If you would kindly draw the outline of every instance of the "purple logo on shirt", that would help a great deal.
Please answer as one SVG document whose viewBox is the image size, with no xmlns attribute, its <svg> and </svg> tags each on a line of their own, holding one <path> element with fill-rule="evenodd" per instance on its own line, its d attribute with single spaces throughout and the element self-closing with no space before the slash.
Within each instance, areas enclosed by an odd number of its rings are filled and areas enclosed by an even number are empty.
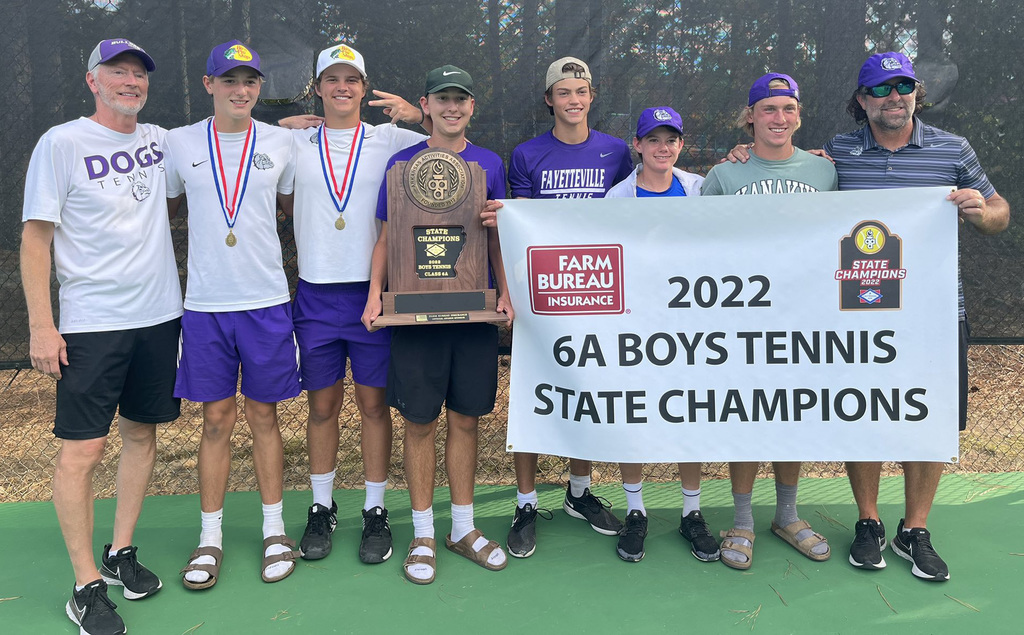
<svg viewBox="0 0 1024 635">
<path fill-rule="evenodd" d="M 139 147 L 132 153 L 121 151 L 115 153 L 107 157 L 103 155 L 91 155 L 84 158 L 85 164 L 90 180 L 105 178 L 112 170 L 119 174 L 129 174 L 139 169 L 149 167 L 160 163 L 165 155 L 159 150 L 158 143 L 154 142 L 146 146 Z"/>
</svg>

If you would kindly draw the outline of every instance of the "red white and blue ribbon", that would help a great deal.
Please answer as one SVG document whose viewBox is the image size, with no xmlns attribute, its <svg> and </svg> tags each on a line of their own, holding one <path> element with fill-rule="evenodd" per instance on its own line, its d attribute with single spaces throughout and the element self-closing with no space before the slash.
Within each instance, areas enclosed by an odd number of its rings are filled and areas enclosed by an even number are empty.
<svg viewBox="0 0 1024 635">
<path fill-rule="evenodd" d="M 363 141 L 365 137 L 365 129 L 362 122 L 358 122 L 354 132 L 348 160 L 340 187 L 336 178 L 333 164 L 331 160 L 326 125 L 321 125 L 318 135 L 318 146 L 324 178 L 331 198 L 338 212 L 344 212 L 351 196 L 353 182 L 356 174 Z"/>
<path fill-rule="evenodd" d="M 245 193 L 252 164 L 256 141 L 256 131 L 253 121 L 250 122 L 235 179 L 234 190 L 229 203 L 228 194 L 228 182 L 225 176 L 221 150 L 218 135 L 214 121 L 211 116 L 208 123 L 208 145 L 214 182 L 227 225 L 230 231 L 234 227 Z"/>
</svg>

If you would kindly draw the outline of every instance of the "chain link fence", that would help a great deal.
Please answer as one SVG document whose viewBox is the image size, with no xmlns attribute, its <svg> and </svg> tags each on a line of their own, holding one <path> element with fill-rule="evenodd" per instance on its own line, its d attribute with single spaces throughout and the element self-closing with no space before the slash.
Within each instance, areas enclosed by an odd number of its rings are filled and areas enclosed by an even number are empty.
<svg viewBox="0 0 1024 635">
<path fill-rule="evenodd" d="M 57 441 L 52 437 L 53 381 L 29 370 L 27 318 L 17 265 L 24 177 L 34 143 L 48 127 L 93 112 L 92 98 L 84 82 L 85 60 L 97 40 L 124 35 L 144 47 L 158 62 L 142 119 L 170 128 L 191 123 L 212 113 L 201 79 L 211 46 L 236 37 L 258 49 L 270 77 L 254 116 L 267 121 L 318 108 L 310 93 L 315 53 L 341 38 L 366 57 L 371 87 L 417 99 L 427 70 L 445 63 L 457 64 L 473 74 L 478 88 L 476 113 L 468 133 L 471 140 L 508 158 L 514 145 L 548 130 L 553 122 L 542 101 L 543 72 L 551 60 L 570 54 L 590 62 L 598 93 L 589 122 L 596 128 L 628 140 L 640 110 L 651 105 L 671 105 L 684 115 L 685 147 L 678 167 L 703 174 L 743 137 L 732 125 L 752 80 L 769 70 L 791 73 L 801 85 L 804 113 L 796 145 L 810 149 L 855 126 L 845 110 L 861 62 L 873 52 L 898 49 L 910 55 L 928 89 L 926 122 L 968 137 L 997 190 L 1017 209 L 1024 193 L 1024 122 L 1019 116 L 1023 95 L 1024 55 L 1017 53 L 1024 23 L 1015 1 L 889 0 L 662 0 L 645 3 L 568 0 L 454 0 L 441 5 L 413 0 L 385 0 L 371 4 L 317 0 L 170 0 L 161 4 L 134 0 L 42 0 L 6 6 L 0 29 L 0 78 L 9 98 L 0 135 L 0 501 L 47 499 Z M 1013 225 L 994 238 L 962 231 L 962 267 L 972 328 L 970 422 L 961 439 L 961 462 L 950 470 L 1005 471 L 1024 468 L 1024 398 L 1017 389 L 1024 372 L 1022 227 Z M 179 421 L 160 428 L 158 461 L 152 489 L 160 494 L 198 491 L 195 465 L 202 420 L 200 405 L 185 403 Z M 481 422 L 478 480 L 489 483 L 514 483 L 511 456 L 504 452 L 510 338 L 504 334 L 498 408 Z M 285 485 L 290 488 L 308 488 L 305 448 L 306 401 L 302 396 L 278 406 L 285 443 Z M 360 486 L 359 421 L 350 392 L 343 411 L 338 486 Z M 243 420 L 235 431 L 231 488 L 254 489 L 249 436 Z M 112 495 L 119 439 L 114 433 L 97 477 L 101 495 Z M 568 472 L 564 459 L 541 456 L 539 480 L 559 483 Z M 281 237 L 289 280 L 295 281 L 295 253 L 290 221 L 281 219 Z M 171 222 L 184 285 L 187 219 Z M 397 426 L 391 480 L 402 486 L 401 427 Z M 649 480 L 675 479 L 675 466 L 648 465 Z M 840 464 L 807 464 L 809 475 L 842 475 Z M 596 464 L 596 480 L 618 479 L 617 467 Z M 725 477 L 723 464 L 707 465 L 708 477 Z M 386 118 L 366 107 L 367 120 L 378 124 Z"/>
</svg>

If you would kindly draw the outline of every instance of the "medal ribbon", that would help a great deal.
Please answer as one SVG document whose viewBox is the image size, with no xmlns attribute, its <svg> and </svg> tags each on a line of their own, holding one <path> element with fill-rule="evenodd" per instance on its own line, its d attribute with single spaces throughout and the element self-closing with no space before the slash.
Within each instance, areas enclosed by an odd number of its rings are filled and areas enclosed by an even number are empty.
<svg viewBox="0 0 1024 635">
<path fill-rule="evenodd" d="M 339 213 L 343 212 L 346 208 L 351 195 L 352 186 L 358 166 L 363 141 L 365 137 L 365 130 L 360 120 L 354 131 L 345 173 L 339 189 L 330 155 L 326 126 L 322 124 L 318 137 L 318 146 L 324 178 L 333 203 Z"/>
<path fill-rule="evenodd" d="M 229 230 L 233 229 L 247 186 L 249 175 L 251 169 L 256 141 L 256 133 L 254 123 L 250 121 L 237 172 L 233 197 L 229 205 L 227 201 L 227 190 L 228 184 L 224 171 L 222 155 L 215 124 L 211 116 L 208 125 L 208 146 L 214 182 L 226 222 Z"/>
</svg>

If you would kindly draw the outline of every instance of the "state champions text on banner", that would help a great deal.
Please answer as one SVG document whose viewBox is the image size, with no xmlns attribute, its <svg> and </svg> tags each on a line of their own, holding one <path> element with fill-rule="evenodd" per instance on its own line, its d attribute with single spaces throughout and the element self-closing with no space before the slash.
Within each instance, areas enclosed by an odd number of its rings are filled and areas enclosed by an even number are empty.
<svg viewBox="0 0 1024 635">
<path fill-rule="evenodd" d="M 514 323 L 507 448 L 511 450 L 616 462 L 795 460 L 957 460 L 957 215 L 944 187 L 893 190 L 657 199 L 506 200 L 497 217 L 503 256 L 516 318 Z"/>
</svg>

